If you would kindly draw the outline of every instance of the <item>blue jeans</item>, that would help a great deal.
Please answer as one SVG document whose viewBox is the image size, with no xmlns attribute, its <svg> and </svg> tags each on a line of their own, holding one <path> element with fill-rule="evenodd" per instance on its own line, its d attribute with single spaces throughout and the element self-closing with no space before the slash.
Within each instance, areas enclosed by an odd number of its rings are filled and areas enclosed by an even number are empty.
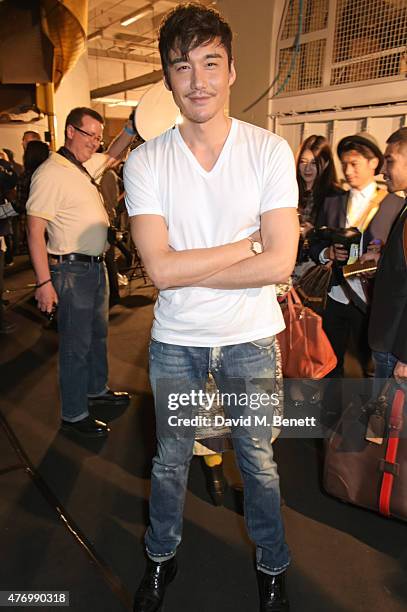
<svg viewBox="0 0 407 612">
<path fill-rule="evenodd" d="M 390 378 L 392 375 L 396 364 L 398 360 L 392 353 L 386 352 L 373 351 L 372 354 L 375 366 L 375 378 L 373 386 L 373 397 L 377 397 L 385 383 L 385 379 Z"/>
<path fill-rule="evenodd" d="M 274 336 L 259 341 L 213 348 L 180 346 L 163 343 L 152 340 L 150 346 L 150 380 L 154 395 L 157 426 L 157 453 L 153 461 L 150 504 L 150 524 L 146 532 L 145 541 L 148 556 L 155 561 L 164 561 L 174 556 L 182 534 L 183 510 L 190 462 L 193 454 L 194 428 L 180 425 L 169 432 L 163 423 L 176 413 L 169 407 L 169 391 L 191 395 L 192 391 L 198 392 L 204 389 L 209 371 L 214 378 L 219 392 L 233 394 L 243 392 L 252 397 L 256 394 L 272 391 L 275 380 L 275 351 Z M 236 458 L 244 481 L 244 500 L 245 518 L 249 534 L 256 546 L 257 568 L 270 574 L 280 574 L 289 564 L 289 552 L 285 540 L 280 507 L 279 479 L 271 443 L 271 423 L 264 429 L 260 429 L 258 435 L 251 429 L 235 425 L 231 427 Z M 223 404 L 226 416 L 232 418 L 254 416 L 250 406 L 238 405 L 232 400 Z M 193 418 L 199 408 L 190 402 L 176 411 L 178 416 Z M 264 409 L 271 419 L 273 410 L 269 406 Z"/>
<path fill-rule="evenodd" d="M 59 353 L 59 380 L 62 408 L 62 418 L 73 423 L 88 416 L 88 395 L 98 395 L 106 389 L 108 372 L 107 359 L 108 305 L 108 289 L 106 269 L 104 263 L 80 262 L 65 261 L 50 266 L 52 281 L 59 298 L 58 311 Z"/>
</svg>

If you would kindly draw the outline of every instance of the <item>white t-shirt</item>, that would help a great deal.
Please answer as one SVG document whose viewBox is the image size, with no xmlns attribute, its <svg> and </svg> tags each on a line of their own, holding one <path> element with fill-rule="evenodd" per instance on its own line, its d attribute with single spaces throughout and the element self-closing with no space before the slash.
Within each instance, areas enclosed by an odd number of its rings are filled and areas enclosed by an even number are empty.
<svg viewBox="0 0 407 612">
<path fill-rule="evenodd" d="M 96 187 L 92 184 L 89 177 L 71 162 L 57 153 L 51 153 L 48 159 L 37 169 L 32 178 L 29 198 L 27 204 L 27 214 L 48 220 L 47 228 L 48 238 L 47 248 L 49 253 L 56 254 L 80 253 L 90 255 L 100 255 L 107 248 L 107 229 L 109 225 L 109 219 L 103 204 L 102 198 Z M 106 155 L 94 154 L 90 160 L 84 164 L 93 177 L 106 158 Z"/>
<path fill-rule="evenodd" d="M 124 175 L 128 215 L 151 214 L 163 216 L 168 227 L 169 245 L 176 250 L 214 247 L 237 241 L 248 236 L 260 227 L 260 214 L 276 208 L 296 207 L 298 196 L 293 155 L 285 140 L 261 128 L 233 119 L 230 131 L 216 164 L 209 172 L 203 169 L 183 139 L 177 127 L 142 145 L 132 152 L 125 166 Z M 155 308 L 152 336 L 156 340 L 176 345 L 212 347 L 243 343 L 273 335 L 284 329 L 284 321 L 276 298 L 274 285 L 264 287 L 229 290 L 194 287 L 182 287 L 160 291 Z"/>
</svg>

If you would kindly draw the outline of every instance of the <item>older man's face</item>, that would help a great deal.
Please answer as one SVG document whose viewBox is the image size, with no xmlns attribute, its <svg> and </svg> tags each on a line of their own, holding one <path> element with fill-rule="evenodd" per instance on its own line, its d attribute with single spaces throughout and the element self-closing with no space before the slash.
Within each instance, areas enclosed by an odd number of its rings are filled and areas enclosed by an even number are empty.
<svg viewBox="0 0 407 612">
<path fill-rule="evenodd" d="M 393 143 L 387 146 L 384 157 L 383 175 L 389 191 L 392 192 L 403 191 L 407 192 L 407 144 Z"/>
</svg>

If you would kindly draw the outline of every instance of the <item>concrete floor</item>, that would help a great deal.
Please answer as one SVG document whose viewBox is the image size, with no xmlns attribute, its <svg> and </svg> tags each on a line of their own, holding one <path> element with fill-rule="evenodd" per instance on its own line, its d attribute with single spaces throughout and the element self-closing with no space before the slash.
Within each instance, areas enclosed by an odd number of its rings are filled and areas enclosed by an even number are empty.
<svg viewBox="0 0 407 612">
<path fill-rule="evenodd" d="M 114 414 L 106 410 L 97 415 L 110 421 L 111 432 L 107 440 L 80 443 L 59 433 L 59 403 L 56 377 L 57 333 L 43 326 L 44 320 L 30 300 L 32 289 L 24 287 L 33 280 L 31 272 L 24 269 L 23 258 L 16 265 L 16 271 L 5 279 L 11 302 L 7 315 L 19 326 L 14 335 L 0 337 L 0 411 L 6 421 L 0 421 L 0 533 L 1 539 L 0 590 L 61 590 L 70 592 L 70 609 L 76 612 L 117 612 L 131 608 L 131 599 L 144 567 L 142 539 L 147 520 L 150 467 L 155 445 L 153 407 L 147 373 L 147 348 L 155 290 L 136 282 L 123 290 L 123 302 L 111 311 L 109 356 L 112 387 L 129 390 L 133 395 L 130 407 Z M 385 519 L 374 513 L 342 503 L 324 493 L 320 485 L 322 442 L 310 439 L 279 439 L 275 446 L 285 504 L 283 508 L 287 537 L 294 558 L 287 583 L 293 612 L 401 612 L 407 610 L 407 542 L 405 522 Z M 210 503 L 199 457 L 192 462 L 185 512 L 184 538 L 178 554 L 180 573 L 168 592 L 163 612 L 255 612 L 258 608 L 252 546 L 246 534 L 239 500 L 230 487 L 223 507 L 217 508 Z M 232 452 L 225 455 L 225 472 L 230 485 L 239 479 Z M 61 511 L 70 525 L 61 519 Z"/>
</svg>

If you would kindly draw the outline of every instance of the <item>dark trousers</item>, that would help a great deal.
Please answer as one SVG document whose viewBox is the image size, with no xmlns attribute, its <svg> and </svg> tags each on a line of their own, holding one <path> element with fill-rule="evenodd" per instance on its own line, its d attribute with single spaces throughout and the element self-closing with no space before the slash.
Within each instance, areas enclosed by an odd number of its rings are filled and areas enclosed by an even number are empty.
<svg viewBox="0 0 407 612">
<path fill-rule="evenodd" d="M 2 300 L 2 296 L 4 288 L 4 271 L 5 259 L 5 255 L 4 251 L 0 250 L 0 327 L 2 326 L 3 322 L 4 308 Z"/>
<path fill-rule="evenodd" d="M 343 377 L 344 373 L 344 357 L 350 343 L 350 339 L 352 334 L 358 357 L 364 372 L 366 372 L 370 355 L 370 351 L 368 343 L 368 315 L 365 314 L 352 303 L 346 305 L 338 302 L 328 297 L 327 306 L 323 315 L 323 328 L 326 333 L 336 355 L 338 363 L 334 370 L 327 377 L 334 378 Z"/>
</svg>

